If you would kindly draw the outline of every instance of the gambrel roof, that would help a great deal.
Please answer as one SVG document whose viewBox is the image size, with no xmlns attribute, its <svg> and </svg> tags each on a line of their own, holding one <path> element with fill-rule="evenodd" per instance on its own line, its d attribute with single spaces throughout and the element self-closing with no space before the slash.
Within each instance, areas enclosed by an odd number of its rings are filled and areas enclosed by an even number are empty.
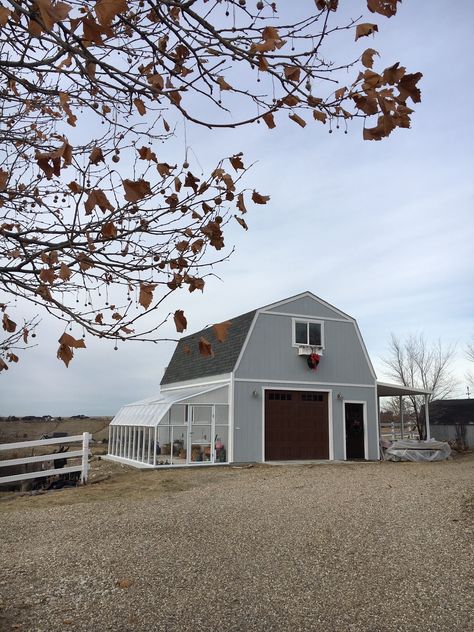
<svg viewBox="0 0 474 632">
<path fill-rule="evenodd" d="M 355 319 L 308 291 L 296 295 L 251 311 L 239 316 L 230 319 L 231 326 L 229 328 L 224 342 L 219 342 L 216 337 L 212 326 L 206 328 L 180 339 L 169 364 L 160 383 L 161 386 L 203 378 L 231 373 L 236 368 L 236 364 L 243 349 L 255 317 L 257 313 L 276 312 L 283 304 L 309 299 L 318 303 L 323 312 L 320 317 L 324 318 L 326 314 L 331 314 L 354 324 L 372 373 L 375 379 L 375 374 L 356 323 Z M 211 343 L 214 354 L 212 358 L 199 354 L 199 341 L 201 337 Z"/>
<path fill-rule="evenodd" d="M 161 385 L 190 380 L 198 378 L 224 374 L 232 372 L 234 368 L 257 310 L 230 319 L 231 324 L 226 338 L 223 342 L 219 342 L 216 337 L 213 328 L 209 327 L 183 338 L 179 341 L 169 364 L 161 381 Z M 199 353 L 199 341 L 201 336 L 211 343 L 214 354 L 212 358 L 204 356 Z"/>
</svg>

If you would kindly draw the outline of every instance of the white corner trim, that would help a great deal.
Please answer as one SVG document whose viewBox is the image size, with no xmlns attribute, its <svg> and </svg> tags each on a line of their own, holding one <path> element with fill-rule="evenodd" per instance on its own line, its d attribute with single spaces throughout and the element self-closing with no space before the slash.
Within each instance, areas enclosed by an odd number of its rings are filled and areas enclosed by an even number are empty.
<svg viewBox="0 0 474 632">
<path fill-rule="evenodd" d="M 231 380 L 229 384 L 229 397 L 228 399 L 229 403 L 228 414 L 228 438 L 229 446 L 228 463 L 232 463 L 234 460 L 234 418 L 235 420 L 234 411 L 234 389 L 235 383 L 234 378 L 234 374 L 232 371 L 231 376 Z"/>
</svg>

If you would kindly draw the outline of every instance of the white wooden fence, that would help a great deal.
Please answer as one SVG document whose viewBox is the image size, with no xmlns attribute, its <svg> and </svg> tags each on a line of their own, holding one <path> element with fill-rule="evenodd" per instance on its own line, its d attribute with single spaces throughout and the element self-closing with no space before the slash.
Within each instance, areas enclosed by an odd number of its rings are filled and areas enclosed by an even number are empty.
<svg viewBox="0 0 474 632">
<path fill-rule="evenodd" d="M 81 435 L 70 436 L 13 443 L 0 444 L 0 452 L 36 447 L 53 444 L 64 444 L 82 441 L 82 449 L 78 450 L 26 457 L 4 460 L 0 460 L 0 483 L 6 483 L 51 476 L 59 475 L 76 472 L 81 472 L 81 483 L 86 484 L 88 475 L 88 458 L 90 454 L 89 443 L 91 436 L 87 431 Z M 74 457 L 81 457 L 81 463 L 74 466 L 44 470 L 33 471 L 10 476 L 1 476 L 2 467 L 44 462 L 59 459 L 68 459 Z"/>
</svg>

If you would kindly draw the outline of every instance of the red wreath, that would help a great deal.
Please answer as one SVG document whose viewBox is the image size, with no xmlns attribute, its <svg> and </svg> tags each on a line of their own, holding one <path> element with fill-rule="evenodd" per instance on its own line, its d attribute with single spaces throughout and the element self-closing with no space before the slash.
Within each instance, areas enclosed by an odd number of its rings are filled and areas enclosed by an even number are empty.
<svg viewBox="0 0 474 632">
<path fill-rule="evenodd" d="M 318 367 L 320 360 L 320 355 L 316 353 L 311 353 L 308 357 L 307 361 L 308 367 L 312 370 L 316 371 Z"/>
</svg>

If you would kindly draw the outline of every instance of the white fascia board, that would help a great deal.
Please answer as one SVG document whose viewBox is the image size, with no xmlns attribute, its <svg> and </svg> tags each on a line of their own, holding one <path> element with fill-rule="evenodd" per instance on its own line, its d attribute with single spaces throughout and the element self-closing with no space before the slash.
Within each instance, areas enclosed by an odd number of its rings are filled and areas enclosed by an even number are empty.
<svg viewBox="0 0 474 632">
<path fill-rule="evenodd" d="M 353 321 L 354 319 L 350 316 L 326 301 L 308 291 L 304 292 L 288 298 L 263 307 L 258 311 L 263 312 L 267 311 L 296 300 L 307 297 L 311 298 L 317 302 L 321 304 L 327 308 L 334 311 L 346 319 Z"/>
<path fill-rule="evenodd" d="M 430 395 L 433 391 L 426 389 L 417 388 L 413 387 L 409 387 L 402 384 L 384 383 L 386 382 L 376 381 L 377 389 L 379 386 L 394 390 L 393 394 L 385 395 L 381 395 L 379 396 L 387 397 L 403 395 L 417 395 L 415 394 L 424 395 Z"/>
<path fill-rule="evenodd" d="M 226 374 L 223 374 L 197 378 L 190 380 L 178 382 L 174 382 L 160 386 L 160 392 L 165 393 L 169 391 L 174 391 L 180 389 L 185 389 L 196 386 L 197 387 L 201 386 L 205 387 L 209 385 L 220 385 L 224 386 L 230 383 L 232 376 L 231 372 Z"/>
</svg>

